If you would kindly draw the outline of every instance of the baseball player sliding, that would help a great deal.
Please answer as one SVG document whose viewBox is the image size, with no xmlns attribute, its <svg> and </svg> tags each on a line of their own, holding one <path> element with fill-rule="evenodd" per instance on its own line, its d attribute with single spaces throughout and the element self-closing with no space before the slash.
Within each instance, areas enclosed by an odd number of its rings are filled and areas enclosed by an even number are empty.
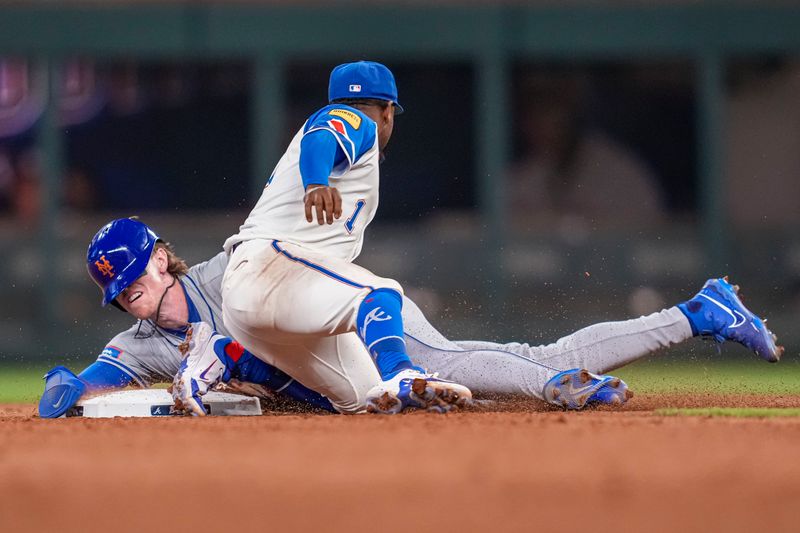
<svg viewBox="0 0 800 533">
<path fill-rule="evenodd" d="M 199 415 L 204 413 L 200 397 L 214 382 L 252 371 L 256 379 L 281 379 L 300 396 L 331 405 L 338 412 L 397 412 L 407 407 L 447 408 L 465 403 L 475 391 L 523 393 L 574 409 L 593 402 L 620 403 L 628 398 L 627 386 L 618 379 L 601 374 L 645 355 L 653 350 L 700 334 L 740 342 L 767 360 L 777 361 L 782 351 L 762 322 L 742 305 L 727 280 L 710 280 L 693 300 L 645 318 L 591 326 L 548 346 L 502 345 L 480 342 L 451 343 L 432 328 L 413 303 L 402 297 L 398 283 L 379 277 L 351 263 L 360 250 L 365 226 L 373 218 L 377 202 L 378 162 L 392 132 L 395 109 L 400 109 L 393 77 L 385 66 L 361 61 L 336 67 L 331 76 L 329 95 L 332 104 L 315 113 L 298 132 L 267 183 L 263 195 L 239 232 L 225 243 L 226 252 L 187 272 L 147 226 L 128 219 L 112 222 L 98 233 L 89 248 L 89 271 L 104 291 L 104 303 L 113 302 L 143 321 L 114 340 L 95 363 L 77 377 L 60 367 L 49 374 L 39 411 L 53 414 L 82 393 L 81 385 L 120 385 L 133 380 L 147 385 L 147 375 L 165 377 L 179 361 L 174 390 L 177 404 Z M 190 354 L 181 363 L 179 347 Z M 126 231 L 140 234 L 128 242 Z M 442 374 L 438 379 L 422 368 Z M 144 227 L 120 230 L 135 223 Z M 230 341 L 231 335 L 249 350 Z"/>
</svg>

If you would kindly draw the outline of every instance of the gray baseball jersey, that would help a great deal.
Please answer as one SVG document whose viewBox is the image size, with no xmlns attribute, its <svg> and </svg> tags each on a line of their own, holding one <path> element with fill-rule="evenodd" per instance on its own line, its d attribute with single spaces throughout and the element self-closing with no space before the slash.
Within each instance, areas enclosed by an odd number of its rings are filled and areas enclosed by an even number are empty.
<svg viewBox="0 0 800 533">
<path fill-rule="evenodd" d="M 98 357 L 96 361 L 112 365 L 126 374 L 135 382 L 141 386 L 146 387 L 156 382 L 171 381 L 177 372 L 182 359 L 178 346 L 184 339 L 184 333 L 157 327 L 151 320 L 137 322 L 129 329 L 118 334 L 112 338 Z M 222 320 L 221 301 L 221 282 L 229 257 L 222 252 L 205 262 L 191 267 L 187 275 L 179 277 L 179 281 L 186 294 L 189 307 L 189 322 L 205 321 L 219 333 L 229 336 Z"/>
</svg>

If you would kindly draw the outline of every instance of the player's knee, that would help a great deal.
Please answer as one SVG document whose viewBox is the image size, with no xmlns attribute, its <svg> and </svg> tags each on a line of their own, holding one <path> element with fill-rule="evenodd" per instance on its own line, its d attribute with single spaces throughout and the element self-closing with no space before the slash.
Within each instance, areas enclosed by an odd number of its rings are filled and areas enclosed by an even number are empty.
<svg viewBox="0 0 800 533">
<path fill-rule="evenodd" d="M 365 298 L 365 300 L 376 297 L 385 298 L 389 298 L 396 301 L 402 306 L 403 301 L 403 297 L 402 292 L 397 290 L 393 288 L 377 288 L 369 293 Z"/>
<path fill-rule="evenodd" d="M 403 294 L 403 290 L 401 285 L 396 281 L 392 279 L 386 278 L 380 278 L 377 283 L 372 284 L 373 292 L 382 291 L 393 291 L 397 293 L 402 298 Z"/>
<path fill-rule="evenodd" d="M 351 415 L 366 412 L 366 404 L 363 398 L 341 399 L 334 401 L 328 398 L 334 410 L 339 414 Z"/>
</svg>

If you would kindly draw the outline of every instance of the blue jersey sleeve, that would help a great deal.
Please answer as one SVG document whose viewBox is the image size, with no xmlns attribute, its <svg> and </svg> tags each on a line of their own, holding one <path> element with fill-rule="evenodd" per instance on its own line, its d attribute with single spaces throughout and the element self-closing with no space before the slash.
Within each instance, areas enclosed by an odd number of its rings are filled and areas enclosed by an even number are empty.
<svg viewBox="0 0 800 533">
<path fill-rule="evenodd" d="M 86 390 L 90 391 L 108 388 L 115 388 L 124 387 L 130 384 L 133 380 L 130 376 L 120 369 L 111 364 L 100 361 L 96 361 L 80 373 L 78 377 L 86 384 Z"/>
<path fill-rule="evenodd" d="M 334 136 L 324 130 L 316 130 L 305 135 L 301 142 L 301 152 L 299 166 L 304 189 L 313 184 L 328 186 L 328 179 L 334 169 L 346 165 L 347 161 Z"/>
<path fill-rule="evenodd" d="M 369 150 L 374 146 L 376 138 L 376 125 L 374 121 L 357 109 L 341 105 L 329 105 L 310 117 L 304 128 L 304 138 L 301 142 L 300 164 L 302 173 L 305 157 L 319 156 L 322 149 L 326 150 L 322 156 L 325 162 L 331 164 L 330 170 L 326 176 L 341 176 Z M 320 141 L 313 141 L 305 145 L 306 137 L 319 133 L 324 133 L 333 138 L 336 144 Z M 330 151 L 335 148 L 335 155 L 331 158 Z M 312 168 L 313 164 L 305 163 L 306 168 Z M 306 146 L 309 150 L 306 154 Z"/>
</svg>

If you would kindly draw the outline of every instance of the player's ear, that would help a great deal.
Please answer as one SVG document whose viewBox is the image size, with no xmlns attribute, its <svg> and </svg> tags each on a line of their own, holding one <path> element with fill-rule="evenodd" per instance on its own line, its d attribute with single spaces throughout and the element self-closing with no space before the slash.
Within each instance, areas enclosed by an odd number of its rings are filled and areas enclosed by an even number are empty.
<svg viewBox="0 0 800 533">
<path fill-rule="evenodd" d="M 157 247 L 153 253 L 153 257 L 156 263 L 158 270 L 159 274 L 164 274 L 168 271 L 169 261 L 168 255 L 166 250 L 161 247 Z"/>
<path fill-rule="evenodd" d="M 395 112 L 394 105 L 390 103 L 390 104 L 382 108 L 382 115 L 385 122 L 388 122 L 392 120 L 394 116 Z"/>
</svg>

